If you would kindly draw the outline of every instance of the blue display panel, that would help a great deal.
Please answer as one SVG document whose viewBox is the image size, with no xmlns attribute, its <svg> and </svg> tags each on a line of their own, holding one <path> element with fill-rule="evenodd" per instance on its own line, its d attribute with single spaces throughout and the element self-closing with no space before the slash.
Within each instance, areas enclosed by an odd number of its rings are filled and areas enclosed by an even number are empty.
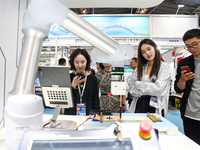
<svg viewBox="0 0 200 150">
<path fill-rule="evenodd" d="M 103 32 L 110 36 L 150 36 L 150 17 L 148 16 L 82 16 L 83 19 L 90 23 Z M 73 36 L 75 35 L 62 27 L 56 24 L 53 24 L 50 29 L 49 36 Z"/>
<path fill-rule="evenodd" d="M 108 149 L 111 150 L 133 150 L 133 148 L 132 143 L 130 138 L 125 138 L 123 142 L 114 141 L 114 139 L 92 139 L 86 140 L 88 139 L 75 140 L 71 139 L 73 140 L 38 140 L 34 141 L 32 146 L 31 150 L 59 150 L 63 149 L 68 150 L 95 150 L 93 149 L 104 150 Z"/>
</svg>

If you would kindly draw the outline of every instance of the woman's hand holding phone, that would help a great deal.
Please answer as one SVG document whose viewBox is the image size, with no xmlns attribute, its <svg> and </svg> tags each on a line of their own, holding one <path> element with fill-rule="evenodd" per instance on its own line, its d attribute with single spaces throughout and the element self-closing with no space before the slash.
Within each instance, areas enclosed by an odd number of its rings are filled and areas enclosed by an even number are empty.
<svg viewBox="0 0 200 150">
<path fill-rule="evenodd" d="M 75 75 L 76 76 L 82 77 L 80 79 L 86 78 L 85 77 L 84 72 L 76 72 Z"/>
<path fill-rule="evenodd" d="M 84 73 L 79 73 L 81 72 L 77 73 L 76 73 L 74 78 L 73 79 L 71 86 L 75 89 L 77 88 L 78 84 L 79 84 L 85 81 L 85 78 Z"/>
</svg>

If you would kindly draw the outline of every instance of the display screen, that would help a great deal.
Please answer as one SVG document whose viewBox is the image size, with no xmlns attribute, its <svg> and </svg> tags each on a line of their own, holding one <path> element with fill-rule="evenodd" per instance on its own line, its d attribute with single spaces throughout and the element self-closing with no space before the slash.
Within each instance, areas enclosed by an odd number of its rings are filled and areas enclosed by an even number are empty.
<svg viewBox="0 0 200 150">
<path fill-rule="evenodd" d="M 75 139 L 63 140 L 35 140 L 33 143 L 32 148 L 31 150 L 53 150 L 64 150 L 62 149 L 69 150 L 95 150 L 107 150 L 105 149 L 112 150 L 133 150 L 132 144 L 130 138 L 125 138 L 123 142 L 114 141 L 114 139 L 83 139 L 79 140 Z"/>
<path fill-rule="evenodd" d="M 92 15 L 94 16 L 82 16 L 82 18 L 94 26 L 101 31 L 110 36 L 150 36 L 150 17 L 148 16 L 96 16 Z M 75 35 L 61 26 L 57 24 L 52 24 L 50 28 L 49 36 L 75 36 Z"/>
<path fill-rule="evenodd" d="M 58 87 L 70 87 L 71 89 L 71 83 L 69 69 L 68 67 L 52 66 L 39 66 L 38 68 L 37 77 L 39 78 L 39 82 L 41 87 L 52 87 L 54 85 L 58 85 Z"/>
</svg>

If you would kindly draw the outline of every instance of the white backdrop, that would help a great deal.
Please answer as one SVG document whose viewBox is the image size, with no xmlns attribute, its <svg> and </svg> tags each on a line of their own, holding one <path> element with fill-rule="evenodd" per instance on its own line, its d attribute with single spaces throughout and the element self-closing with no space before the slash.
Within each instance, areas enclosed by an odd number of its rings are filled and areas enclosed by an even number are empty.
<svg viewBox="0 0 200 150">
<path fill-rule="evenodd" d="M 26 8 L 27 2 L 29 0 L 0 0 L 0 21 L 1 19 L 0 28 L 0 46 L 2 50 L 2 53 L 0 53 L 0 119 L 2 119 L 3 115 L 3 109 L 5 105 L 6 99 L 8 94 L 11 90 L 13 88 L 15 76 L 17 68 L 19 56 L 21 51 L 22 36 L 21 29 L 21 25 L 23 17 L 24 12 Z M 5 60 L 4 58 L 3 54 L 4 56 L 5 54 Z M 3 125 L 2 123 L 1 126 Z"/>
<path fill-rule="evenodd" d="M 152 37 L 169 38 L 174 38 L 172 37 L 178 38 L 182 38 L 183 34 L 189 29 L 198 27 L 198 18 L 197 14 L 196 16 L 175 15 L 171 15 L 167 16 L 163 15 L 164 16 L 152 16 Z"/>
</svg>

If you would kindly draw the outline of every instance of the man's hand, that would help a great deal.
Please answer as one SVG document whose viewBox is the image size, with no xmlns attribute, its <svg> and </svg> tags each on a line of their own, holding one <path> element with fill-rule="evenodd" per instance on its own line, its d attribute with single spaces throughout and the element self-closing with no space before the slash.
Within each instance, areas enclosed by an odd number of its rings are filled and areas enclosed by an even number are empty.
<svg viewBox="0 0 200 150">
<path fill-rule="evenodd" d="M 181 72 L 181 76 L 177 84 L 178 88 L 182 90 L 186 89 L 185 88 L 186 81 L 187 81 L 194 78 L 195 76 L 196 75 L 192 72 L 188 72 L 188 74 L 186 70 L 182 71 Z"/>
<path fill-rule="evenodd" d="M 196 75 L 192 72 L 187 72 L 186 70 L 182 70 L 184 71 L 181 71 L 181 76 L 180 80 L 182 80 L 186 82 L 187 81 L 194 78 L 195 76 Z"/>
</svg>

